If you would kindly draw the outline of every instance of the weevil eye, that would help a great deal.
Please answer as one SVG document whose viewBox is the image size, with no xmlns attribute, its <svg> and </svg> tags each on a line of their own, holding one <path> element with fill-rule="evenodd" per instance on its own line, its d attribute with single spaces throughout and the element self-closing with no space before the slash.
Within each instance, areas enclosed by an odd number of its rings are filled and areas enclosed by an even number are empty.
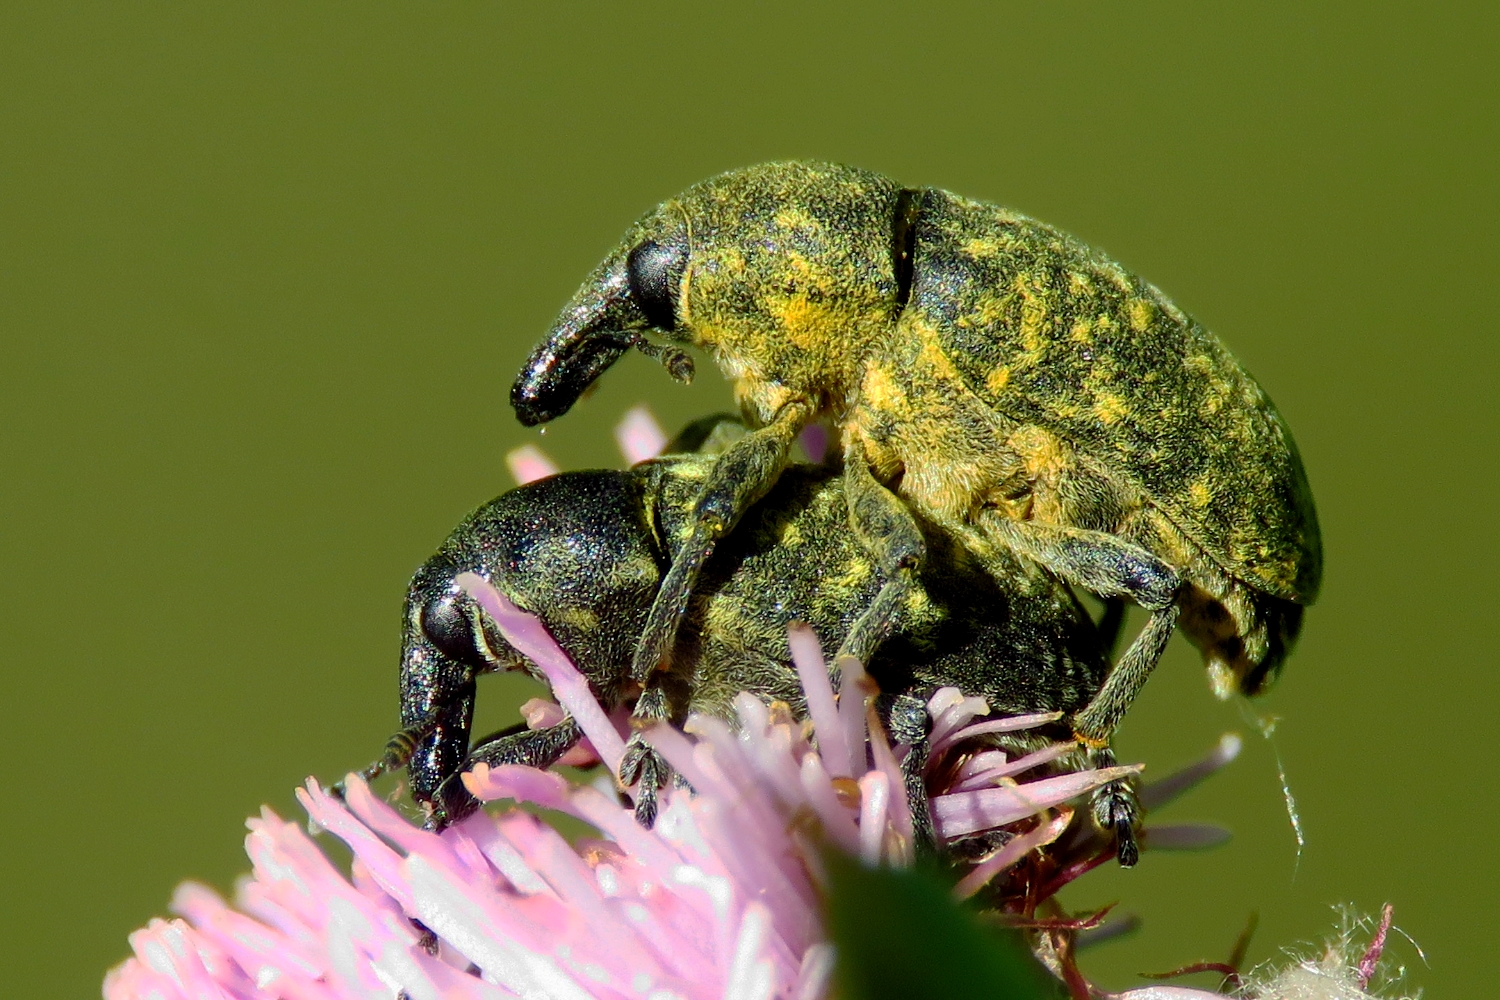
<svg viewBox="0 0 1500 1000">
<path fill-rule="evenodd" d="M 677 293 L 685 263 L 685 255 L 680 247 L 660 244 L 648 239 L 630 251 L 627 260 L 628 279 L 633 297 L 653 327 L 665 331 L 675 330 Z"/>
<path fill-rule="evenodd" d="M 448 658 L 471 667 L 482 669 L 487 666 L 486 660 L 475 638 L 472 621 L 451 595 L 441 599 L 429 602 L 423 608 L 421 620 L 422 630 L 433 645 Z"/>
</svg>

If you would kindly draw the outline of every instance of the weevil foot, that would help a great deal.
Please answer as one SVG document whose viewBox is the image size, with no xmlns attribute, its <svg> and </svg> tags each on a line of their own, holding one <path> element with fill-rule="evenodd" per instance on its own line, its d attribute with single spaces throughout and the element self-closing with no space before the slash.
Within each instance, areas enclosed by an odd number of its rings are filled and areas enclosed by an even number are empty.
<svg viewBox="0 0 1500 1000">
<path fill-rule="evenodd" d="M 1140 820 L 1140 808 L 1133 786 L 1127 778 L 1109 783 L 1094 792 L 1091 801 L 1092 818 L 1097 827 L 1107 834 L 1113 834 L 1117 860 L 1122 868 L 1132 868 L 1139 862 L 1139 846 L 1135 830 Z M 1091 750 L 1088 755 L 1093 766 L 1101 768 L 1115 766 L 1117 760 L 1112 750 L 1106 747 Z"/>
<path fill-rule="evenodd" d="M 663 757 L 637 734 L 630 738 L 621 762 L 619 778 L 624 786 L 636 785 L 635 798 L 635 818 L 642 827 L 649 829 L 653 826 L 657 815 L 659 792 L 672 777 L 672 769 Z"/>
</svg>

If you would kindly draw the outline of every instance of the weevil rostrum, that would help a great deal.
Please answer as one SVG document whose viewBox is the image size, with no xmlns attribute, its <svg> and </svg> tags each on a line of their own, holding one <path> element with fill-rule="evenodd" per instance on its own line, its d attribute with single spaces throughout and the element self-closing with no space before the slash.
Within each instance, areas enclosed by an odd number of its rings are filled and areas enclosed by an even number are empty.
<svg viewBox="0 0 1500 1000">
<path fill-rule="evenodd" d="M 864 644 L 905 600 L 926 557 L 922 518 L 982 559 L 1020 554 L 1101 598 L 1134 600 L 1151 615 L 1092 702 L 1072 716 L 1076 735 L 1102 747 L 1145 681 L 1176 625 L 1200 648 L 1217 694 L 1257 693 L 1277 675 L 1321 582 L 1321 543 L 1311 491 L 1292 436 L 1267 394 L 1215 337 L 1156 289 L 1094 248 L 1014 211 L 932 188 L 910 188 L 865 170 L 816 162 L 781 162 L 736 170 L 694 185 L 641 217 L 584 283 L 519 374 L 510 397 L 520 421 L 533 425 L 559 416 L 620 355 L 635 348 L 660 359 L 678 379 L 692 372 L 681 343 L 706 351 L 730 379 L 746 419 L 755 429 L 719 461 L 693 505 L 693 525 L 657 595 L 632 667 L 645 683 L 668 659 L 695 582 L 714 546 L 774 483 L 800 428 L 821 416 L 841 433 L 850 521 L 885 584 L 848 631 L 847 643 Z M 643 696 L 637 711 L 650 712 L 660 700 Z"/>
</svg>

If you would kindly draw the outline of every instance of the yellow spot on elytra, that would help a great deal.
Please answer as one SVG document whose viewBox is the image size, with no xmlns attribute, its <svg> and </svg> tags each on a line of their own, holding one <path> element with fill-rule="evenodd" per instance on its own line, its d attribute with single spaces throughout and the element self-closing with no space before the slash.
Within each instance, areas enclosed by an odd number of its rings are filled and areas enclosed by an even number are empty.
<svg viewBox="0 0 1500 1000">
<path fill-rule="evenodd" d="M 1010 377 L 1010 369 L 1006 366 L 999 366 L 990 372 L 986 379 L 986 387 L 992 393 L 998 395 L 1005 389 Z"/>
<path fill-rule="evenodd" d="M 830 310 L 820 303 L 816 303 L 804 295 L 794 295 L 780 304 L 778 317 L 790 343 L 801 351 L 813 351 L 821 348 L 830 331 Z"/>
<path fill-rule="evenodd" d="M 1034 481 L 1054 479 L 1064 469 L 1072 464 L 1072 450 L 1054 434 L 1033 424 L 1018 429 L 1005 443 L 1021 458 L 1028 478 Z"/>
<path fill-rule="evenodd" d="M 787 208 L 782 208 L 775 213 L 773 220 L 778 227 L 786 229 L 815 228 L 817 224 L 815 219 L 804 211 Z"/>
<path fill-rule="evenodd" d="M 1015 287 L 1022 300 L 1020 330 L 1023 345 L 1028 352 L 1038 353 L 1043 349 L 1045 329 L 1048 322 L 1048 310 L 1045 302 L 1032 286 L 1026 275 L 1018 275 L 1015 281 Z"/>
<path fill-rule="evenodd" d="M 611 586 L 618 588 L 647 585 L 659 577 L 659 570 L 654 560 L 644 556 L 640 556 L 617 565 L 609 578 Z"/>
<path fill-rule="evenodd" d="M 1075 341 L 1084 344 L 1092 343 L 1092 336 L 1093 322 L 1085 317 L 1075 321 L 1070 332 L 1071 338 Z"/>
<path fill-rule="evenodd" d="M 1116 394 L 1101 391 L 1096 398 L 1094 406 L 1094 413 L 1101 422 L 1107 425 L 1112 425 L 1128 414 L 1129 410 L 1125 400 Z"/>
<path fill-rule="evenodd" d="M 845 567 L 843 574 L 830 582 L 834 587 L 851 590 L 860 586 L 866 582 L 872 574 L 871 568 L 868 563 L 852 559 Z"/>
<path fill-rule="evenodd" d="M 598 628 L 599 622 L 597 615 L 591 610 L 583 608 L 562 608 L 554 612 L 555 619 L 581 631 L 591 631 Z"/>
<path fill-rule="evenodd" d="M 1132 301 L 1129 307 L 1129 320 L 1131 328 L 1137 332 L 1144 332 L 1150 326 L 1153 315 L 1152 307 L 1145 299 L 1137 298 Z"/>
<path fill-rule="evenodd" d="M 861 393 L 866 403 L 875 409 L 888 411 L 904 408 L 906 401 L 906 394 L 894 377 L 894 373 L 883 367 L 876 367 L 869 371 L 865 378 Z"/>
<path fill-rule="evenodd" d="M 780 525 L 780 529 L 778 540 L 783 546 L 792 547 L 800 545 L 803 540 L 800 530 L 794 522 L 789 519 Z"/>
<path fill-rule="evenodd" d="M 1094 288 L 1087 276 L 1078 272 L 1069 272 L 1069 293 L 1075 296 L 1094 295 Z"/>
<path fill-rule="evenodd" d="M 1212 500 L 1212 491 L 1208 485 L 1201 481 L 1196 481 L 1189 488 L 1189 500 L 1196 507 L 1201 509 L 1208 507 Z"/>
<path fill-rule="evenodd" d="M 1006 318 L 1006 298 L 999 296 L 990 296 L 983 301 L 974 315 L 974 320 L 983 328 L 991 327 L 1003 323 Z"/>
<path fill-rule="evenodd" d="M 962 251 L 967 255 L 975 259 L 992 257 L 1000 250 L 999 245 L 994 239 L 981 237 L 968 240 L 962 245 Z"/>
</svg>

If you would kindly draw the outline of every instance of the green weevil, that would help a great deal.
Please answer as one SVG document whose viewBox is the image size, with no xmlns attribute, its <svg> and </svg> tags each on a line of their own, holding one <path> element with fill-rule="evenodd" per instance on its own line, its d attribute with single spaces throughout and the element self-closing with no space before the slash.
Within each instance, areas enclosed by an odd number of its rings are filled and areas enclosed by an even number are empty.
<svg viewBox="0 0 1500 1000">
<path fill-rule="evenodd" d="M 666 662 L 696 578 L 714 545 L 776 480 L 797 433 L 811 420 L 825 418 L 841 433 L 851 527 L 869 549 L 886 585 L 850 630 L 848 642 L 864 642 L 901 603 L 925 555 L 918 515 L 978 552 L 1022 554 L 1101 598 L 1133 600 L 1151 613 L 1093 702 L 1072 719 L 1078 737 L 1102 745 L 1156 665 L 1175 624 L 1201 649 L 1217 694 L 1257 693 L 1278 673 L 1321 582 L 1321 544 L 1311 491 L 1290 432 L 1265 392 L 1214 336 L 1147 283 L 1075 238 L 1010 210 L 931 188 L 909 188 L 869 171 L 815 162 L 781 162 L 736 170 L 695 185 L 644 215 L 588 278 L 518 376 L 510 398 L 520 420 L 528 426 L 558 417 L 623 352 L 637 348 L 661 360 L 678 379 L 692 373 L 686 351 L 647 339 L 650 332 L 709 352 L 728 377 L 753 432 L 726 454 L 696 500 L 693 525 L 656 600 L 632 669 L 643 682 Z"/>
<path fill-rule="evenodd" d="M 549 766 L 582 736 L 570 718 L 537 731 L 516 727 L 469 745 L 478 674 L 520 669 L 543 681 L 538 668 L 509 645 L 486 613 L 457 586 L 459 573 L 478 573 L 520 607 L 539 616 L 606 706 L 628 705 L 642 690 L 630 677 L 631 658 L 679 541 L 691 532 L 694 501 L 720 459 L 707 453 L 670 455 L 621 471 L 567 472 L 514 489 L 472 512 L 412 578 L 404 610 L 400 686 L 403 730 L 367 776 L 405 764 L 414 798 L 429 811 L 429 824 L 440 829 L 476 807 L 456 776 L 479 763 Z M 902 763 L 921 838 L 931 838 L 920 774 L 925 757 L 925 700 L 939 687 L 950 685 L 983 698 L 1000 714 L 1078 710 L 1095 695 L 1108 671 L 1107 641 L 1070 589 L 1031 562 L 1003 554 L 984 563 L 930 527 L 930 555 L 893 613 L 878 651 L 855 649 L 882 690 L 876 705 L 896 736 L 915 747 Z M 741 690 L 788 706 L 796 717 L 805 717 L 806 702 L 791 660 L 787 627 L 795 620 L 812 625 L 830 655 L 882 585 L 864 546 L 848 532 L 843 480 L 835 467 L 793 465 L 706 564 L 688 608 L 673 665 L 654 688 L 666 697 L 660 715 L 679 724 L 693 711 L 733 720 L 732 699 Z M 1094 795 L 1095 819 L 1117 838 L 1121 863 L 1135 863 L 1135 799 L 1129 786 L 1116 783 Z M 657 791 L 671 775 L 650 756 L 641 769 L 635 812 L 646 826 L 654 819 Z M 1109 749 L 1079 749 L 1062 767 L 1114 763 Z M 1066 725 L 1046 738 L 1069 738 Z"/>
</svg>

